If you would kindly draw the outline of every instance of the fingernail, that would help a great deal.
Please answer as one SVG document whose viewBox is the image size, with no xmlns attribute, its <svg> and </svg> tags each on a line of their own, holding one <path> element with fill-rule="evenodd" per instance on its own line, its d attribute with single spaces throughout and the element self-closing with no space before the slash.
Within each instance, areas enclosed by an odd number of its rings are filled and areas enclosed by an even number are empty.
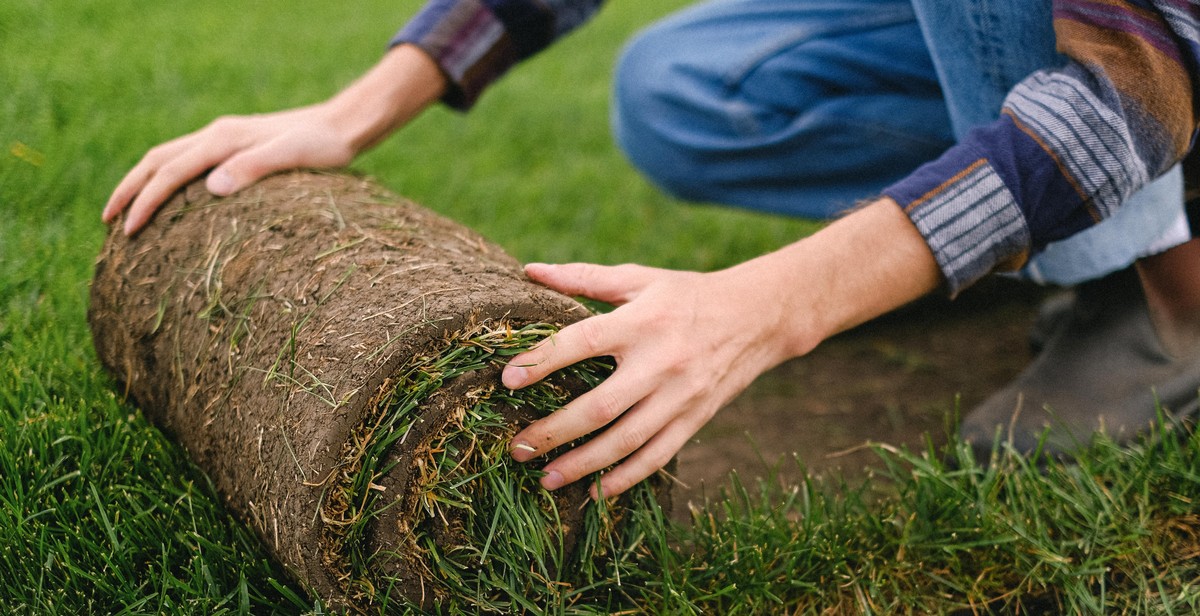
<svg viewBox="0 0 1200 616">
<path fill-rule="evenodd" d="M 218 169 L 209 176 L 206 183 L 208 190 L 215 195 L 222 196 L 226 195 L 232 192 L 235 187 L 235 179 L 224 169 Z"/>
<path fill-rule="evenodd" d="M 537 273 L 544 272 L 550 267 L 548 264 L 535 262 L 533 263 L 529 263 L 525 265 L 524 270 L 526 274 L 532 277 L 536 277 Z"/>
<path fill-rule="evenodd" d="M 517 389 L 523 386 L 528 376 L 528 370 L 523 367 L 510 365 L 505 368 L 502 374 L 502 381 L 505 386 L 510 389 Z"/>
<path fill-rule="evenodd" d="M 564 478 L 558 471 L 549 471 L 541 480 L 542 487 L 547 490 L 554 490 L 563 486 L 565 482 Z"/>
<path fill-rule="evenodd" d="M 510 453 L 517 462 L 524 462 L 532 458 L 532 454 L 536 452 L 535 448 L 525 443 L 514 443 L 510 451 Z"/>
</svg>

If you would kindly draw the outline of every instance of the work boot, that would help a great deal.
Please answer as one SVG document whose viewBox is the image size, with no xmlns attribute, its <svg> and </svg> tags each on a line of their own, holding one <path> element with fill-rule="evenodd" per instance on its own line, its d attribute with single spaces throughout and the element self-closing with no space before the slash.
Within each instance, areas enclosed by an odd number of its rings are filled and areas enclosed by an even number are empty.
<svg viewBox="0 0 1200 616">
<path fill-rule="evenodd" d="M 1038 355 L 1063 327 L 1069 322 L 1075 300 L 1074 290 L 1058 292 L 1046 298 L 1039 306 L 1034 323 L 1028 332 L 1027 340 L 1032 357 Z"/>
<path fill-rule="evenodd" d="M 1035 360 L 1012 382 L 965 415 L 959 429 L 960 438 L 972 444 L 978 461 L 988 461 L 998 429 L 1002 443 L 1009 440 L 1020 453 L 1030 453 L 1046 433 L 1045 454 L 1062 458 L 1089 443 L 1094 432 L 1103 431 L 1119 442 L 1127 442 L 1146 430 L 1158 418 L 1159 408 L 1172 423 L 1189 420 L 1196 414 L 1200 395 L 1200 348 L 1193 346 L 1181 354 L 1169 353 L 1155 331 L 1136 271 L 1130 268 L 1077 287 L 1069 312 L 1057 319 L 1052 333 Z"/>
</svg>

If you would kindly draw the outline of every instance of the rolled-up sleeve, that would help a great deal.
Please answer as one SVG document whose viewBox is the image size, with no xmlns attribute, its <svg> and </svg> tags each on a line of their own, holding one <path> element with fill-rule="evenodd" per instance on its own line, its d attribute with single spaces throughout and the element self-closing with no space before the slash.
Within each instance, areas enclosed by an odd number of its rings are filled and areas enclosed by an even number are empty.
<svg viewBox="0 0 1200 616">
<path fill-rule="evenodd" d="M 1000 119 L 973 131 L 943 155 L 884 191 L 903 208 L 933 250 L 952 295 L 994 270 L 1017 268 L 1048 243 L 1068 237 L 1112 215 L 1129 196 L 1182 160 L 1192 148 L 1197 129 L 1197 68 L 1200 64 L 1200 6 L 1179 0 L 1145 2 L 1058 0 L 1053 4 L 1058 50 L 1071 59 L 1065 66 L 1036 72 L 1017 85 L 1007 96 Z"/>
<path fill-rule="evenodd" d="M 431 0 L 413 19 L 392 38 L 390 46 L 407 43 L 419 47 L 431 56 L 449 79 L 449 87 L 443 101 L 454 108 L 465 109 L 473 105 L 488 86 L 517 63 L 541 50 L 588 19 L 599 7 L 601 0 Z"/>
</svg>

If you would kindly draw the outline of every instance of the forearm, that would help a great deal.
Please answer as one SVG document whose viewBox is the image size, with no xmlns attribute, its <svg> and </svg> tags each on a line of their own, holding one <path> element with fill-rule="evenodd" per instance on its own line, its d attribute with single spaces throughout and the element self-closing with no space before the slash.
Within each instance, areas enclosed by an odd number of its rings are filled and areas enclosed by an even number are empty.
<svg viewBox="0 0 1200 616">
<path fill-rule="evenodd" d="M 426 53 L 411 45 L 399 45 L 389 50 L 375 66 L 346 88 L 323 104 L 332 121 L 346 136 L 351 147 L 358 153 L 374 146 L 395 130 L 408 122 L 441 97 L 447 86 L 447 82 L 439 67 Z"/>
<path fill-rule="evenodd" d="M 779 319 L 779 330 L 786 339 L 785 358 L 803 355 L 827 338 L 908 303 L 938 288 L 942 281 L 938 265 L 923 238 L 908 218 L 893 201 L 884 197 L 834 222 L 817 233 L 774 252 L 726 270 L 728 274 L 748 282 L 747 287 L 765 289 L 773 295 L 780 308 L 773 318 Z"/>
</svg>

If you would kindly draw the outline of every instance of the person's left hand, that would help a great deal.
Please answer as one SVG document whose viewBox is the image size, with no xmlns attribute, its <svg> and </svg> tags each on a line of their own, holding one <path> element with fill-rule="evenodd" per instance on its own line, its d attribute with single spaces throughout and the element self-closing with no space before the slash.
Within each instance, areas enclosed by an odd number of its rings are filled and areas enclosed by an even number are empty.
<svg viewBox="0 0 1200 616">
<path fill-rule="evenodd" d="M 533 279 L 566 294 L 585 296 L 618 306 L 613 312 L 594 316 L 567 327 L 509 362 L 502 375 L 504 385 L 513 389 L 524 387 L 559 369 L 591 357 L 612 356 L 617 370 L 603 383 L 515 435 L 510 449 L 515 460 L 525 462 L 568 442 L 608 426 L 603 432 L 545 465 L 542 487 L 553 490 L 617 463 L 601 479 L 602 496 L 615 496 L 662 468 L 715 413 L 765 371 L 784 360 L 809 349 L 790 347 L 788 331 L 796 315 L 785 314 L 787 301 L 780 301 L 778 285 L 762 284 L 750 266 L 704 274 L 657 269 L 635 265 L 605 266 L 581 264 L 559 265 L 530 264 L 525 271 Z M 601 496 L 592 485 L 592 498 Z"/>
</svg>

